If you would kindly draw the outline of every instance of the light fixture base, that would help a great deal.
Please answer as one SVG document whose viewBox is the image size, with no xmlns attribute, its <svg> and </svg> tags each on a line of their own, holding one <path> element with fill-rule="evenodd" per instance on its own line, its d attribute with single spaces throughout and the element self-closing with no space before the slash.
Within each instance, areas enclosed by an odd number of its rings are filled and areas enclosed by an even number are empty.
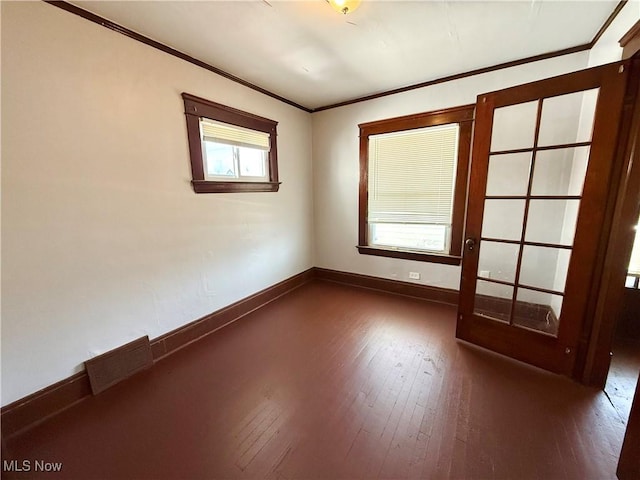
<svg viewBox="0 0 640 480">
<path fill-rule="evenodd" d="M 360 6 L 361 0 L 326 0 L 336 12 L 340 13 L 345 15 L 354 11 Z"/>
</svg>

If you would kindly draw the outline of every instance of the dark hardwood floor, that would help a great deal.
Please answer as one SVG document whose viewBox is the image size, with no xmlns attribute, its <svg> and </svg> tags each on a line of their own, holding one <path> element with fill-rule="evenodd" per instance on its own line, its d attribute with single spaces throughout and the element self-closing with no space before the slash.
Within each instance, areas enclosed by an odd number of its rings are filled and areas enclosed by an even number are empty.
<svg viewBox="0 0 640 480">
<path fill-rule="evenodd" d="M 605 390 L 623 422 L 626 424 L 628 419 L 640 371 L 640 339 L 617 337 L 613 346 L 613 354 L 610 368 L 606 383 Z"/>
<path fill-rule="evenodd" d="M 84 401 L 7 443 L 9 459 L 30 460 L 31 472 L 4 474 L 3 478 L 146 479 L 224 479 L 265 478 L 274 479 L 474 478 L 483 479 L 613 479 L 625 426 L 604 393 L 457 341 L 454 336 L 456 315 L 455 307 L 317 281 L 302 287 L 162 361 L 153 368 Z M 34 472 L 35 461 L 63 462 L 62 473 Z"/>
</svg>

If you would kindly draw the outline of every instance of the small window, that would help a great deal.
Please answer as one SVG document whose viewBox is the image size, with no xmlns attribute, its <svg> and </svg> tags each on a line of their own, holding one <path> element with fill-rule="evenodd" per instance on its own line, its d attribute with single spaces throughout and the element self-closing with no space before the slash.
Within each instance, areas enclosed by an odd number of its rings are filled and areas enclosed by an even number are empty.
<svg viewBox="0 0 640 480">
<path fill-rule="evenodd" d="M 359 253 L 451 264 L 460 264 L 471 134 L 474 106 L 466 106 L 451 109 L 368 123 L 360 125 L 360 154 L 361 164 L 359 246 Z"/>
<path fill-rule="evenodd" d="M 277 167 L 276 130 L 277 122 L 183 93 L 193 179 L 192 182 L 195 193 L 254 192 L 273 192 L 279 189 Z"/>
</svg>

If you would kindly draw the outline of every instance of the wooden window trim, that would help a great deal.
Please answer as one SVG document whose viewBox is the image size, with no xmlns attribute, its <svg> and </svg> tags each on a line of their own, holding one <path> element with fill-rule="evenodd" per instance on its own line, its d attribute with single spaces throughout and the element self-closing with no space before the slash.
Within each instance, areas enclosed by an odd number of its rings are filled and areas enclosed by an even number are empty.
<svg viewBox="0 0 640 480">
<path fill-rule="evenodd" d="M 192 186 L 196 193 L 266 192 L 277 192 L 281 183 L 278 179 L 277 152 L 277 122 L 272 120 L 217 103 L 186 93 L 182 93 L 185 109 L 192 175 Z M 270 148 L 268 159 L 269 173 L 269 182 L 253 182 L 205 180 L 202 147 L 199 123 L 201 117 L 267 133 L 269 134 Z"/>
<path fill-rule="evenodd" d="M 359 124 L 360 134 L 360 173 L 359 196 L 359 236 L 357 248 L 360 254 L 380 256 L 460 266 L 461 262 L 468 176 L 475 105 L 471 104 L 463 106 Z M 454 201 L 452 216 L 451 244 L 448 255 L 394 248 L 387 248 L 368 245 L 368 160 L 369 136 L 384 133 L 441 125 L 451 123 L 458 123 L 460 127 L 459 136 L 457 168 L 454 191 Z"/>
</svg>

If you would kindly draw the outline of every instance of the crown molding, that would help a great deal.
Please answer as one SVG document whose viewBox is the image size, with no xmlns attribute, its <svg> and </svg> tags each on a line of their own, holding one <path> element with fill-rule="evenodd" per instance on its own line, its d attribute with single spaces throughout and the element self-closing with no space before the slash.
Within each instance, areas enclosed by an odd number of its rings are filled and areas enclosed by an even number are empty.
<svg viewBox="0 0 640 480">
<path fill-rule="evenodd" d="M 360 97 L 314 108 L 310 108 L 299 104 L 205 62 L 124 27 L 116 23 L 62 0 L 42 0 L 46 3 L 59 8 L 116 32 L 207 70 L 239 84 L 309 113 L 314 113 L 409 91 L 464 78 L 522 65 L 589 50 L 594 46 L 627 3 L 629 0 L 620 0 L 612 12 L 590 42 L 580 45 L 498 64 L 425 81 Z"/>
</svg>

